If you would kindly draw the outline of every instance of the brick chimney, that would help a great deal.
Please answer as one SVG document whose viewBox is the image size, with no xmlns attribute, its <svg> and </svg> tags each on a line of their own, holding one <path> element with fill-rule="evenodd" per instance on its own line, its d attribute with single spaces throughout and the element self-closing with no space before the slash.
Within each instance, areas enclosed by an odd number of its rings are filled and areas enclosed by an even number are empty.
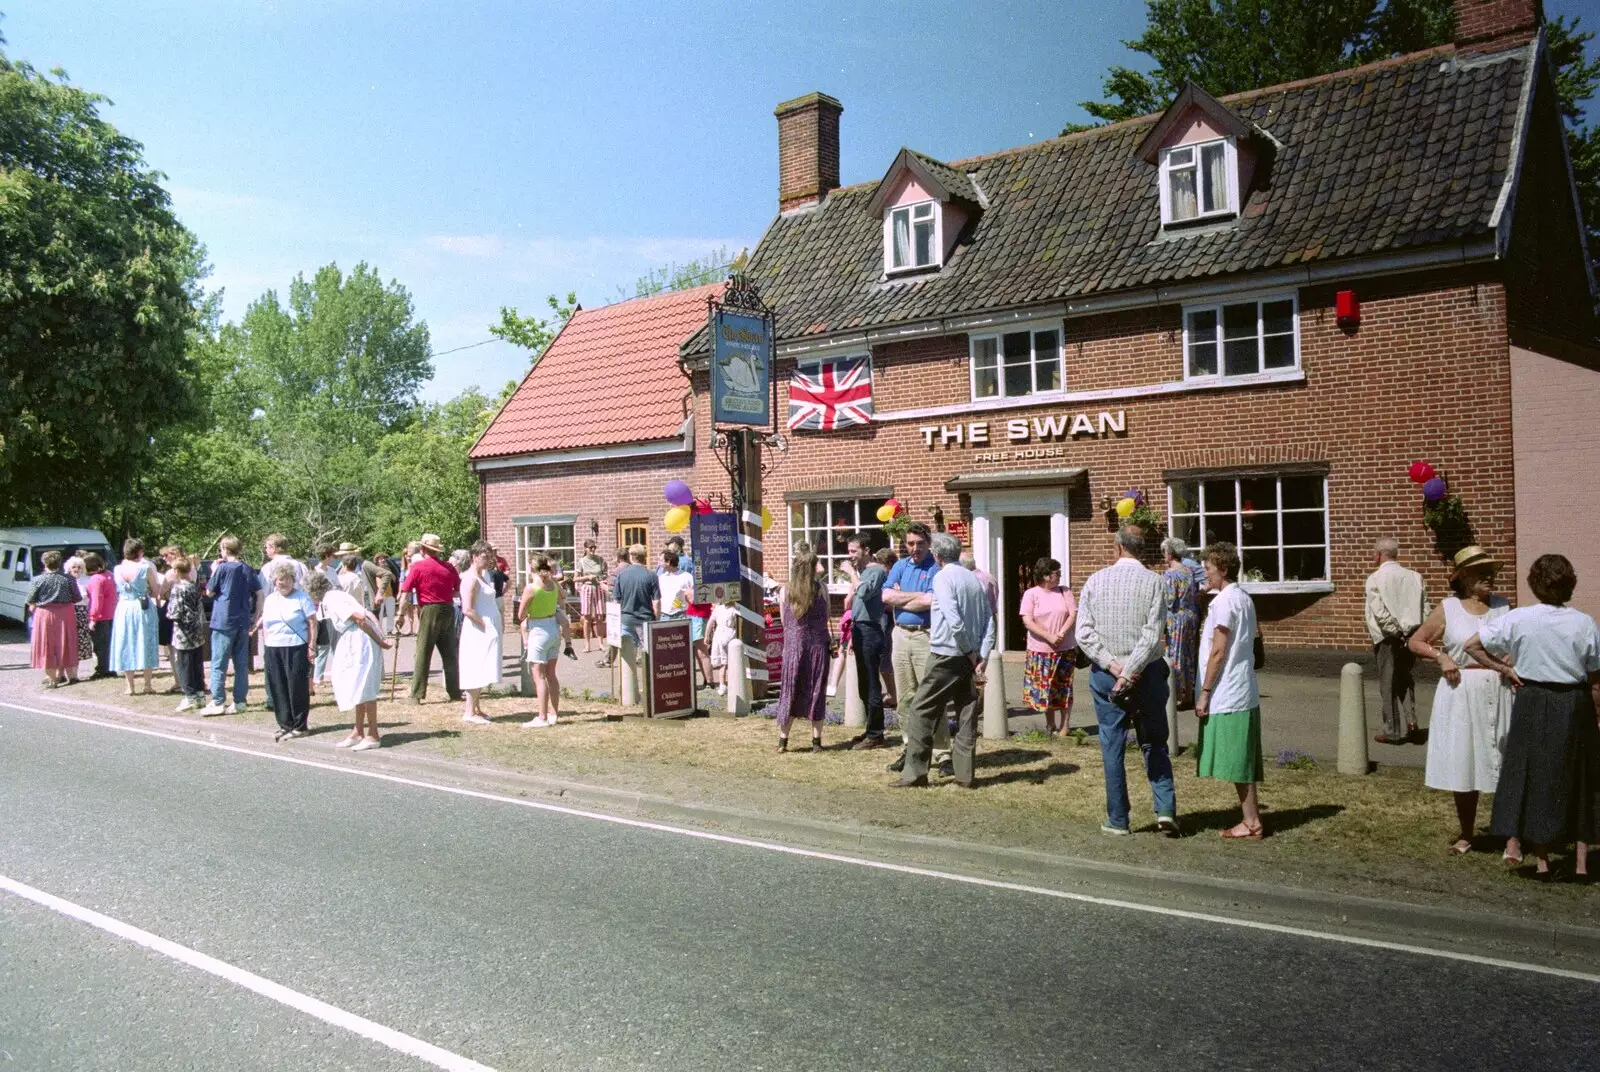
<svg viewBox="0 0 1600 1072">
<path fill-rule="evenodd" d="M 1544 21 L 1541 0 L 1454 0 L 1456 23 L 1455 42 L 1459 51 L 1469 53 L 1501 51 L 1526 44 L 1533 39 Z"/>
<path fill-rule="evenodd" d="M 775 110 L 778 123 L 779 187 L 779 205 L 780 211 L 818 202 L 839 185 L 839 120 L 843 107 L 839 101 L 823 93 L 815 92 L 779 104 Z"/>
</svg>

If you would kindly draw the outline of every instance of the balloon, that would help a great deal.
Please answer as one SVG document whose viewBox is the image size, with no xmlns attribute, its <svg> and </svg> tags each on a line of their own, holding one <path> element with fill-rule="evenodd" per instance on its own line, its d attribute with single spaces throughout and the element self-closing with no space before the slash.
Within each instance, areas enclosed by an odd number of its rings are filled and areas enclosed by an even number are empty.
<svg viewBox="0 0 1600 1072">
<path fill-rule="evenodd" d="M 1439 502 L 1446 496 L 1447 490 L 1446 482 L 1438 476 L 1434 476 L 1423 483 L 1422 488 L 1423 497 L 1425 502 L 1431 504 Z"/>
<path fill-rule="evenodd" d="M 885 505 L 891 509 L 891 517 L 897 516 L 905 509 L 897 498 L 892 497 L 886 500 Z"/>
<path fill-rule="evenodd" d="M 876 516 L 881 523 L 886 523 L 892 520 L 895 516 L 895 503 L 887 502 L 877 509 Z"/>
<path fill-rule="evenodd" d="M 1436 477 L 1436 470 L 1428 463 L 1424 461 L 1416 461 L 1409 467 L 1408 474 L 1411 482 L 1422 485 Z"/>
<path fill-rule="evenodd" d="M 1116 503 L 1115 512 L 1119 518 L 1127 518 L 1133 513 L 1137 505 L 1134 499 L 1130 497 L 1124 497 Z"/>
<path fill-rule="evenodd" d="M 769 509 L 764 504 L 761 511 L 761 527 L 763 531 L 771 527 L 773 523 L 773 517 Z"/>
<path fill-rule="evenodd" d="M 688 506 L 682 505 L 674 505 L 666 511 L 664 518 L 665 527 L 669 532 L 676 533 L 680 532 L 687 528 L 690 520 L 690 510 Z"/>
<path fill-rule="evenodd" d="M 708 514 L 712 512 L 712 507 L 708 500 L 701 498 L 695 498 L 692 502 L 692 511 L 696 514 Z"/>
<path fill-rule="evenodd" d="M 668 482 L 663 489 L 663 493 L 666 500 L 670 505 L 686 507 L 693 503 L 694 497 L 690 487 L 683 480 L 674 480 Z"/>
</svg>

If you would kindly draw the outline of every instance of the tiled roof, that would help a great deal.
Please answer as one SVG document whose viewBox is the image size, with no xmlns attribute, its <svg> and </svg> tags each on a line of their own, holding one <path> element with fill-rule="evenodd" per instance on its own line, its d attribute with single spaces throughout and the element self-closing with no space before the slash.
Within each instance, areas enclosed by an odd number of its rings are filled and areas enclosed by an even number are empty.
<svg viewBox="0 0 1600 1072">
<path fill-rule="evenodd" d="M 720 283 L 575 312 L 471 450 L 471 459 L 668 439 L 678 435 L 684 416 L 679 400 L 688 384 L 677 367 L 679 344 L 707 320 L 707 298 L 719 294 L 724 284 Z"/>
<path fill-rule="evenodd" d="M 1155 169 L 1134 153 L 1159 116 L 1149 116 L 949 165 L 975 179 L 989 203 L 942 270 L 908 280 L 883 282 L 882 220 L 868 211 L 877 182 L 835 190 L 817 207 L 778 216 L 756 249 L 746 272 L 777 315 L 778 337 L 788 339 L 1005 308 L 1373 253 L 1428 247 L 1485 234 L 1506 176 L 1521 93 L 1531 62 L 1531 47 L 1460 63 L 1449 46 L 1363 68 L 1223 98 L 1229 109 L 1279 142 L 1263 187 L 1258 183 L 1235 226 L 1162 236 Z M 684 346 L 688 353 L 704 352 L 705 336 L 700 332 Z"/>
</svg>

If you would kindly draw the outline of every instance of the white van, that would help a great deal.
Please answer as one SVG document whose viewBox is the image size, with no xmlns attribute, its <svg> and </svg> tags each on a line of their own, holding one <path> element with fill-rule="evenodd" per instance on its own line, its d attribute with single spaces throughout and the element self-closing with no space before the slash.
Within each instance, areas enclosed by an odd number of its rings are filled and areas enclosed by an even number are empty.
<svg viewBox="0 0 1600 1072">
<path fill-rule="evenodd" d="M 98 530 L 62 527 L 23 527 L 19 528 L 0 528 L 0 617 L 22 622 L 25 616 L 26 597 L 34 577 L 43 571 L 41 556 L 48 551 L 55 550 L 67 556 L 78 550 L 95 551 L 101 554 L 109 568 L 115 562 L 108 539 Z"/>
</svg>

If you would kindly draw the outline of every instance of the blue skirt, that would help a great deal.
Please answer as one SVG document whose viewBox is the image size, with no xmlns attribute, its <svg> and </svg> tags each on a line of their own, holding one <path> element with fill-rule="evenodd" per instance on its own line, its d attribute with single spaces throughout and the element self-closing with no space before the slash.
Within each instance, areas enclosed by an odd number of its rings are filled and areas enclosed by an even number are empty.
<svg viewBox="0 0 1600 1072">
<path fill-rule="evenodd" d="M 121 598 L 117 603 L 113 620 L 110 656 L 110 669 L 116 673 L 154 669 L 158 666 L 158 612 L 154 600 L 150 600 L 148 606 L 142 608 L 139 598 Z"/>
</svg>

